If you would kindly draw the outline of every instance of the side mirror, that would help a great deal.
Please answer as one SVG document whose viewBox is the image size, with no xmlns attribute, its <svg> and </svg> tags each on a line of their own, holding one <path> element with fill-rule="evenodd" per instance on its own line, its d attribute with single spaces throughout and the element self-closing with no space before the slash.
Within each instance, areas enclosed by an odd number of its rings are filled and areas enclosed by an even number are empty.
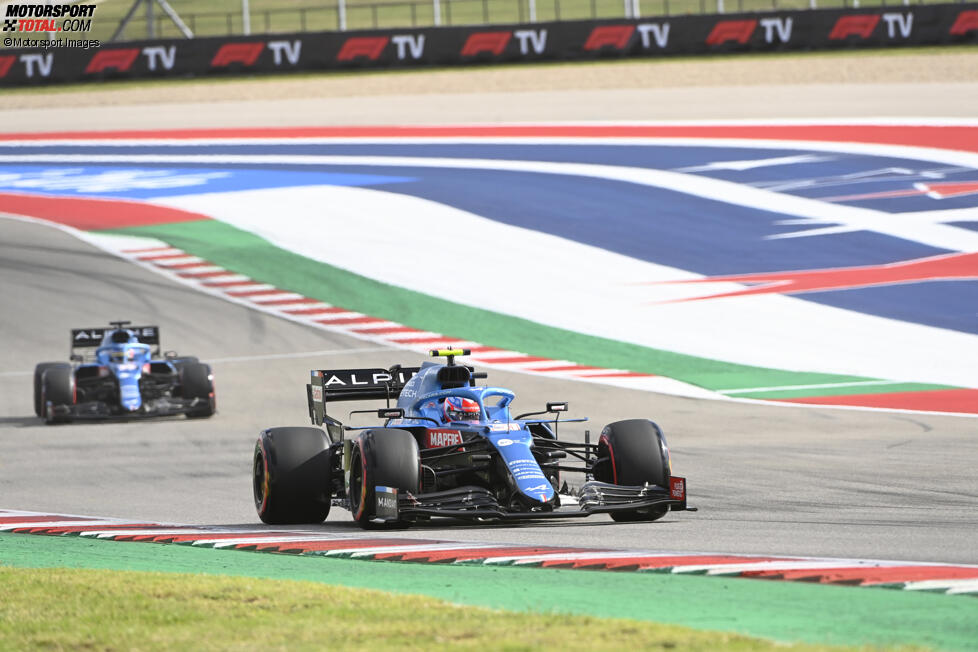
<svg viewBox="0 0 978 652">
<path fill-rule="evenodd" d="M 548 402 L 546 405 L 546 411 L 549 413 L 555 413 L 564 412 L 568 411 L 569 404 L 566 402 Z"/>
<path fill-rule="evenodd" d="M 377 410 L 377 414 L 379 418 L 386 419 L 399 419 L 404 417 L 404 410 L 401 408 L 382 408 Z"/>
</svg>

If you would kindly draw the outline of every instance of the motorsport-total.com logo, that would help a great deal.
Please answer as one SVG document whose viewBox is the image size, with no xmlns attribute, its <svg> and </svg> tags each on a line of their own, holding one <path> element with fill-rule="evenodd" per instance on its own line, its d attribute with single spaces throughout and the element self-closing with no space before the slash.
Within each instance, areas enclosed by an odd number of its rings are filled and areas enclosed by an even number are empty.
<svg viewBox="0 0 978 652">
<path fill-rule="evenodd" d="M 7 5 L 3 21 L 3 32 L 35 33 L 70 32 L 79 33 L 91 31 L 92 19 L 96 8 L 95 4 L 12 4 Z"/>
</svg>

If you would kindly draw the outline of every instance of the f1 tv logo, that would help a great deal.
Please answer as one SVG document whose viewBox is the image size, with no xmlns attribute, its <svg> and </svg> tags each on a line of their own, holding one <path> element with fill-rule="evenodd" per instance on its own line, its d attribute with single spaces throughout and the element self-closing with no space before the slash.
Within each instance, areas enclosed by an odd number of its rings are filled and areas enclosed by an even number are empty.
<svg viewBox="0 0 978 652">
<path fill-rule="evenodd" d="M 899 37 L 905 39 L 909 38 L 912 32 L 914 12 L 901 13 L 897 12 L 888 12 L 881 14 L 858 14 L 839 17 L 828 36 L 829 40 L 842 40 L 854 35 L 862 40 L 869 39 L 882 19 L 886 26 L 888 40 Z"/>
<path fill-rule="evenodd" d="M 769 44 L 774 42 L 787 43 L 791 41 L 793 25 L 793 18 L 772 17 L 759 20 L 730 20 L 717 22 L 706 39 L 706 45 L 717 46 L 731 41 L 741 44 L 749 43 L 759 23 L 764 33 L 764 41 Z"/>
</svg>

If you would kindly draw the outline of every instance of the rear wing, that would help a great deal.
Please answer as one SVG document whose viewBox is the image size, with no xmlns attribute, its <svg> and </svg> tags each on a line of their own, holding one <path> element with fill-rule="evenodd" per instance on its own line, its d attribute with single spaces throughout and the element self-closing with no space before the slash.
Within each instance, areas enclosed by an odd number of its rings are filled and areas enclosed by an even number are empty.
<svg viewBox="0 0 978 652">
<path fill-rule="evenodd" d="M 106 327 L 71 329 L 71 354 L 76 355 L 76 349 L 92 349 L 101 345 L 105 333 L 118 328 L 114 326 Z M 160 356 L 160 335 L 158 326 L 124 326 L 125 329 L 133 331 L 140 343 L 151 346 L 154 356 Z"/>
<path fill-rule="evenodd" d="M 361 400 L 393 400 L 398 398 L 406 383 L 420 371 L 420 367 L 402 367 L 395 365 L 389 369 L 377 368 L 330 370 L 311 370 L 311 383 L 306 385 L 310 419 L 314 425 L 320 426 L 325 422 L 334 421 L 326 415 L 325 404 L 331 402 Z"/>
</svg>

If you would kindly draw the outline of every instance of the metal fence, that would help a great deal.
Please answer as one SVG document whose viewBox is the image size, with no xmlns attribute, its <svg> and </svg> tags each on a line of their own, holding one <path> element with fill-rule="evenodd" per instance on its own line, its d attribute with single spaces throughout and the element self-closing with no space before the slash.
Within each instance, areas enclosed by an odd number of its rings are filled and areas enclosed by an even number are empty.
<svg viewBox="0 0 978 652">
<path fill-rule="evenodd" d="M 713 14 L 857 7 L 904 6 L 923 4 L 962 3 L 966 0 L 411 0 L 380 2 L 339 0 L 338 4 L 250 9 L 245 15 L 246 0 L 232 3 L 213 2 L 226 8 L 222 11 L 179 11 L 179 16 L 194 36 L 223 36 L 256 33 L 276 33 L 473 25 L 514 24 L 570 20 L 637 18 L 695 14 Z M 152 38 L 177 38 L 184 36 L 175 23 L 158 10 L 154 16 L 151 2 L 148 9 L 132 16 L 116 40 Z M 108 40 L 117 30 L 122 18 L 99 20 L 103 40 Z"/>
</svg>

